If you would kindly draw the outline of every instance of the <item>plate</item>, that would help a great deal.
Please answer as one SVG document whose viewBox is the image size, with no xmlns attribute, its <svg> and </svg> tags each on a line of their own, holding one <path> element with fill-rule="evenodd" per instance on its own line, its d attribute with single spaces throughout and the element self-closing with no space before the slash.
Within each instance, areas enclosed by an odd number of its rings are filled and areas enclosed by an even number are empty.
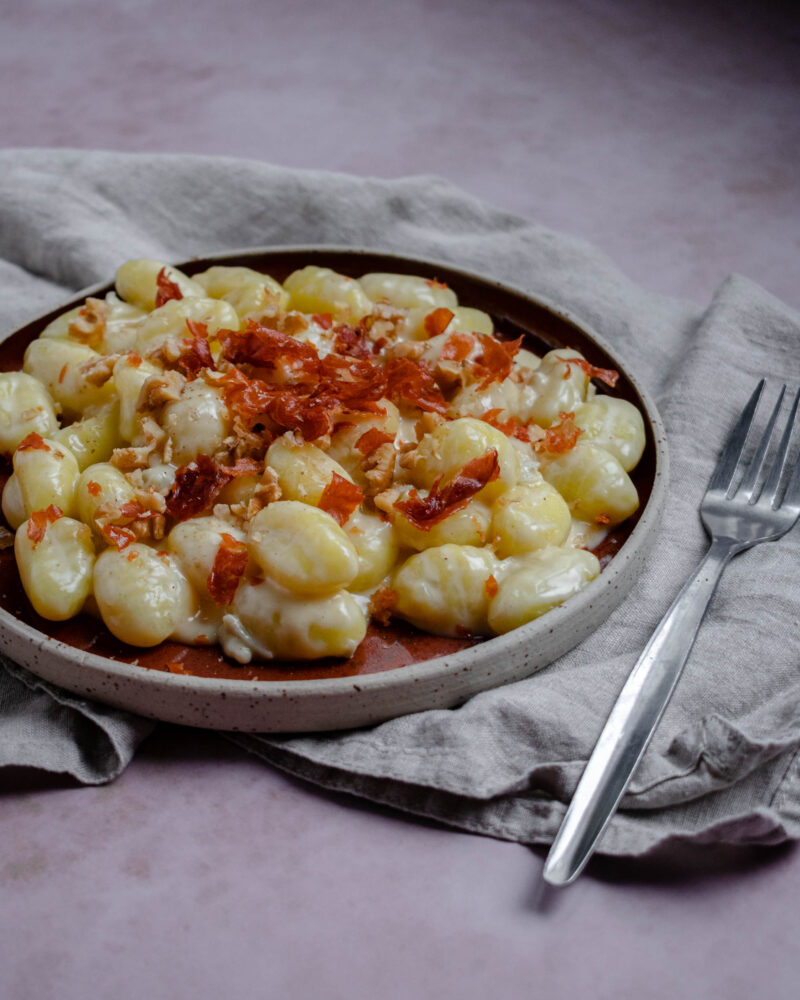
<svg viewBox="0 0 800 1000">
<path fill-rule="evenodd" d="M 218 648 L 196 648 L 169 642 L 148 650 L 126 646 L 112 637 L 98 621 L 84 614 L 66 622 L 49 622 L 36 615 L 22 592 L 11 550 L 0 551 L 0 650 L 42 678 L 80 695 L 153 718 L 197 727 L 250 732 L 301 732 L 343 729 L 374 724 L 405 713 L 458 706 L 476 693 L 529 676 L 568 651 L 592 633 L 628 594 L 650 551 L 665 499 L 667 462 L 666 435 L 656 408 L 632 371 L 595 332 L 555 304 L 447 264 L 386 253 L 331 247 L 295 247 L 242 250 L 175 265 L 190 275 L 216 264 L 248 266 L 283 280 L 291 271 L 311 263 L 354 276 L 375 271 L 416 274 L 448 283 L 462 302 L 491 313 L 499 333 L 512 338 L 523 334 L 525 346 L 540 354 L 553 348 L 575 347 L 595 366 L 618 369 L 621 378 L 610 393 L 635 403 L 645 418 L 647 442 L 643 458 L 632 474 L 641 502 L 639 512 L 612 532 L 598 551 L 604 571 L 580 593 L 538 619 L 507 634 L 490 639 L 449 639 L 427 635 L 401 623 L 386 629 L 373 625 L 354 658 L 299 663 L 240 666 L 226 659 Z M 25 347 L 58 314 L 81 303 L 87 295 L 102 296 L 114 286 L 110 283 L 83 290 L 73 299 L 8 336 L 0 345 L 0 370 L 20 368 Z"/>
</svg>

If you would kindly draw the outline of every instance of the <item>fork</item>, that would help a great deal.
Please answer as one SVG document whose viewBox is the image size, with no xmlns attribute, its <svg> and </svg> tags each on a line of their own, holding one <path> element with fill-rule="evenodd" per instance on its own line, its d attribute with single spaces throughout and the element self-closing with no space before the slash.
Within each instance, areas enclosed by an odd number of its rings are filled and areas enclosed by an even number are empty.
<svg viewBox="0 0 800 1000">
<path fill-rule="evenodd" d="M 660 622 L 626 682 L 599 737 L 546 859 L 542 877 L 553 886 L 570 884 L 584 868 L 617 807 L 673 693 L 721 575 L 733 556 L 759 543 L 779 539 L 794 526 L 800 515 L 800 462 L 796 462 L 782 498 L 779 490 L 787 466 L 793 427 L 796 423 L 800 390 L 795 397 L 777 449 L 762 482 L 762 475 L 786 391 L 784 385 L 750 462 L 743 461 L 746 442 L 765 384 L 762 378 L 728 438 L 700 506 L 701 519 L 711 540 L 708 552 Z M 742 477 L 737 486 L 737 474 L 742 468 Z"/>
</svg>

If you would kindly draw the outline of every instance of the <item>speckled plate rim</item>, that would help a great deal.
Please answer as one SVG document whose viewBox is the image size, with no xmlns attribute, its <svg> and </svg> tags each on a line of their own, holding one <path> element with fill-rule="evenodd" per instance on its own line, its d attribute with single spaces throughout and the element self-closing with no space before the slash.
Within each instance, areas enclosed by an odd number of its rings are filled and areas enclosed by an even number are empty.
<svg viewBox="0 0 800 1000">
<path fill-rule="evenodd" d="M 411 712 L 453 707 L 484 690 L 527 677 L 580 643 L 625 599 L 651 551 L 666 499 L 669 461 L 664 424 L 648 392 L 618 353 L 582 319 L 545 297 L 443 261 L 414 257 L 374 248 L 358 248 L 329 245 L 305 246 L 255 246 L 197 258 L 174 265 L 180 268 L 247 257 L 296 254 L 319 257 L 330 254 L 358 257 L 371 256 L 455 274 L 516 295 L 572 324 L 610 356 L 641 399 L 655 446 L 655 469 L 650 497 L 629 537 L 602 573 L 578 594 L 540 618 L 517 629 L 458 652 L 390 670 L 351 677 L 278 681 L 244 681 L 170 674 L 111 659 L 66 644 L 43 634 L 0 608 L 0 650 L 38 676 L 75 693 L 154 718 L 200 727 L 257 732 L 291 732 L 333 730 L 368 725 Z M 64 304 L 22 324 L 17 330 L 67 309 L 108 286 L 108 280 L 82 289 Z"/>
</svg>

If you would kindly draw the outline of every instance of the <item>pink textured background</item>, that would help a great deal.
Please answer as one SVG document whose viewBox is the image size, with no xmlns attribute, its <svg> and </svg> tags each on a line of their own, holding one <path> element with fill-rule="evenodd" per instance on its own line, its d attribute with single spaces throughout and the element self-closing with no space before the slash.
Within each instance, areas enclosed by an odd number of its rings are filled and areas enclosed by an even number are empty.
<svg viewBox="0 0 800 1000">
<path fill-rule="evenodd" d="M 497 205 L 593 241 L 643 286 L 704 303 L 727 272 L 741 272 L 799 307 L 798 259 L 800 192 L 800 24 L 796 4 L 524 0 L 295 3 L 230 0 L 226 3 L 0 0 L 0 140 L 3 144 L 215 153 L 385 177 L 436 172 Z M 793 1000 L 797 996 L 800 858 L 794 847 L 746 851 L 706 849 L 634 866 L 597 859 L 574 888 L 543 896 L 537 883 L 543 856 L 524 848 L 440 829 L 310 789 L 257 763 L 210 734 L 163 726 L 117 783 L 92 790 L 21 772 L 0 774 L 0 997 L 12 999 L 248 996 L 352 998 L 617 997 Z"/>
</svg>

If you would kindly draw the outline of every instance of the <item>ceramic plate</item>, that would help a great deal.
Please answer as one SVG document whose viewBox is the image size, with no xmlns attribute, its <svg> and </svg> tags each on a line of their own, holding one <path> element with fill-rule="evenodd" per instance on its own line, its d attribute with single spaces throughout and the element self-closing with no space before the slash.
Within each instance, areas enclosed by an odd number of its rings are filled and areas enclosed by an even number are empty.
<svg viewBox="0 0 800 1000">
<path fill-rule="evenodd" d="M 598 552 L 604 571 L 578 595 L 531 623 L 499 637 L 484 640 L 448 639 L 427 635 L 401 624 L 387 628 L 372 626 L 353 659 L 243 666 L 226 659 L 217 648 L 196 648 L 168 642 L 152 649 L 131 648 L 114 639 L 96 620 L 84 614 L 67 622 L 48 622 L 36 615 L 21 590 L 11 548 L 0 552 L 0 650 L 41 677 L 81 695 L 164 721 L 217 729 L 271 732 L 319 731 L 364 726 L 410 712 L 456 706 L 478 692 L 528 676 L 580 643 L 618 606 L 630 590 L 650 550 L 665 498 L 667 458 L 664 428 L 652 402 L 632 372 L 599 336 L 558 306 L 515 289 L 444 264 L 383 253 L 347 249 L 298 247 L 239 251 L 176 265 L 190 275 L 215 264 L 245 265 L 283 279 L 294 270 L 312 262 L 355 277 L 373 270 L 417 274 L 447 282 L 462 302 L 490 312 L 501 335 L 525 337 L 525 346 L 540 354 L 555 347 L 575 347 L 595 366 L 618 369 L 621 379 L 610 393 L 632 401 L 644 415 L 647 433 L 646 453 L 632 475 L 642 501 L 638 513 L 610 534 Z M 12 334 L 0 344 L 0 370 L 19 369 L 25 348 L 56 315 L 82 302 L 88 294 L 102 296 L 113 287 L 112 283 L 82 291 L 74 299 Z"/>
</svg>

